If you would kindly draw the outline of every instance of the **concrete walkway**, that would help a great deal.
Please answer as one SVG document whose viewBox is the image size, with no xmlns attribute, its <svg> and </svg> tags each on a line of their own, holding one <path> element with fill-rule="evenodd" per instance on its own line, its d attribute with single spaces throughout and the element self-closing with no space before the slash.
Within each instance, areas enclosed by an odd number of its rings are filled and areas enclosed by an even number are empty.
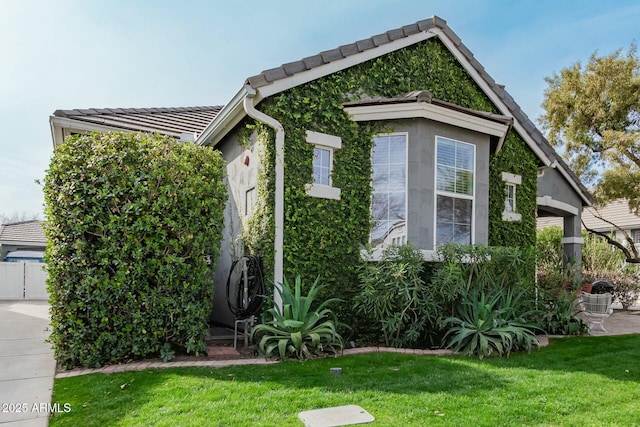
<svg viewBox="0 0 640 427">
<path fill-rule="evenodd" d="M 47 329 L 49 325 L 48 305 L 47 301 L 0 301 L 0 426 L 43 427 L 48 425 L 49 414 L 55 371 L 55 363 L 51 346 L 45 342 L 49 335 Z"/>
</svg>

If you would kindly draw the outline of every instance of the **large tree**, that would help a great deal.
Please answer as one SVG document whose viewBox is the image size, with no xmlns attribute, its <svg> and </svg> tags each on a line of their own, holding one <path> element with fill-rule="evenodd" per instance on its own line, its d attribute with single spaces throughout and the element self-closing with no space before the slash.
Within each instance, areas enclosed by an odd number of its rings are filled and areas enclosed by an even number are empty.
<svg viewBox="0 0 640 427">
<path fill-rule="evenodd" d="M 632 44 L 625 54 L 621 49 L 605 56 L 599 56 L 594 53 L 585 67 L 577 63 L 544 80 L 548 83 L 542 107 L 546 110 L 540 121 L 551 143 L 562 150 L 570 166 L 584 182 L 592 187 L 598 204 L 604 204 L 619 198 L 628 199 L 630 211 L 640 215 L 640 60 L 637 55 L 636 45 Z M 624 251 L 629 261 L 640 262 L 640 258 L 633 244 L 622 244 L 612 239 L 607 240 Z M 612 223 L 613 228 L 621 229 Z"/>
</svg>

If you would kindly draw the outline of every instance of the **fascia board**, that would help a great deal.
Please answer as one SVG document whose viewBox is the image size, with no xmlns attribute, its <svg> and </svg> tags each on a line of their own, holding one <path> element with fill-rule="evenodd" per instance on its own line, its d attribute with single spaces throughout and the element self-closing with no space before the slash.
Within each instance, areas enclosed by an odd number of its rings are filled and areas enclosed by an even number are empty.
<svg viewBox="0 0 640 427">
<path fill-rule="evenodd" d="M 289 77 L 277 80 L 267 85 L 261 87 L 257 89 L 262 97 L 265 98 L 292 88 L 351 67 L 386 54 L 412 45 L 431 38 L 436 35 L 433 28 L 428 30 L 422 31 L 358 53 L 295 74 Z"/>
<path fill-rule="evenodd" d="M 93 131 L 106 132 L 113 131 L 134 132 L 129 130 L 124 129 L 85 122 L 63 117 L 50 116 L 50 122 L 52 129 L 54 141 L 54 147 L 63 142 L 57 140 L 55 129 L 64 129 L 83 132 Z"/>
<path fill-rule="evenodd" d="M 480 75 L 476 69 L 471 65 L 457 47 L 448 37 L 445 32 L 435 27 L 432 31 L 438 33 L 438 37 L 448 49 L 456 58 L 482 90 L 500 110 L 502 114 L 511 116 L 510 110 L 484 79 Z M 547 166 L 551 165 L 551 161 L 545 153 L 540 148 L 535 141 L 533 141 L 527 132 L 514 116 L 514 127 L 525 140 L 527 144 L 542 161 Z"/>
<path fill-rule="evenodd" d="M 504 115 L 512 115 L 509 109 L 495 92 L 483 78 L 479 74 L 477 70 L 471 65 L 453 42 L 446 34 L 445 32 L 438 28 L 434 28 L 430 30 L 437 34 L 439 38 L 462 65 L 484 92 L 499 109 Z M 546 166 L 551 166 L 553 162 L 542 150 L 534 140 L 530 137 L 528 132 L 520 122 L 514 116 L 514 122 L 513 127 L 523 138 L 529 147 Z M 568 173 L 563 167 L 559 167 L 560 172 L 588 206 L 592 204 Z"/>
<path fill-rule="evenodd" d="M 1 240 L 0 245 L 15 246 L 26 246 L 43 247 L 43 249 L 46 245 L 46 242 L 34 241 L 25 241 L 5 240 Z"/>
<path fill-rule="evenodd" d="M 458 127 L 500 137 L 504 137 L 509 129 L 507 125 L 431 104 L 422 102 L 423 103 L 416 103 L 384 104 L 380 105 L 345 107 L 345 111 L 351 115 L 353 120 L 358 121 L 367 121 L 401 119 L 412 118 L 424 118 L 452 125 Z"/>
<path fill-rule="evenodd" d="M 245 114 L 243 105 L 243 101 L 247 94 L 246 86 L 243 86 L 229 102 L 221 110 L 206 128 L 198 137 L 195 142 L 196 145 L 203 145 L 209 141 L 211 146 L 215 146 L 224 136 L 244 118 Z"/>
<path fill-rule="evenodd" d="M 540 196 L 536 198 L 536 202 L 538 206 L 544 206 L 556 209 L 570 214 L 576 216 L 580 213 L 578 208 L 569 204 L 554 199 L 550 196 Z"/>
</svg>

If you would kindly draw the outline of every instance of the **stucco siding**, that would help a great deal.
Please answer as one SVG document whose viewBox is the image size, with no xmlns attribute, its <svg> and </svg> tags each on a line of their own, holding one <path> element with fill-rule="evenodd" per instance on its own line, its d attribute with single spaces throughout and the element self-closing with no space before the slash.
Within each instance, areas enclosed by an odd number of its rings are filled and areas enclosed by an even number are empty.
<svg viewBox="0 0 640 427">
<path fill-rule="evenodd" d="M 259 158 L 259 147 L 254 134 L 250 139 L 248 148 L 244 147 L 240 142 L 238 134 L 234 132 L 222 141 L 217 147 L 221 152 L 226 163 L 227 176 L 224 181 L 228 191 L 228 200 L 224 212 L 224 226 L 222 236 L 220 255 L 217 261 L 214 283 L 215 289 L 213 308 L 213 320 L 218 323 L 232 326 L 236 318 L 228 309 L 226 297 L 226 285 L 231 266 L 234 260 L 244 255 L 244 248 L 241 240 L 243 223 L 247 217 L 246 213 L 247 203 L 247 191 L 256 187 L 260 165 Z"/>
<path fill-rule="evenodd" d="M 395 133 L 408 132 L 408 165 L 407 188 L 408 192 L 407 215 L 407 239 L 416 248 L 427 250 L 434 250 L 435 206 L 435 169 L 436 137 L 440 136 L 475 145 L 476 149 L 475 191 L 474 208 L 474 225 L 473 229 L 474 243 L 481 244 L 488 244 L 489 171 L 490 149 L 490 139 L 488 135 L 425 119 L 388 121 L 384 125 Z"/>
</svg>

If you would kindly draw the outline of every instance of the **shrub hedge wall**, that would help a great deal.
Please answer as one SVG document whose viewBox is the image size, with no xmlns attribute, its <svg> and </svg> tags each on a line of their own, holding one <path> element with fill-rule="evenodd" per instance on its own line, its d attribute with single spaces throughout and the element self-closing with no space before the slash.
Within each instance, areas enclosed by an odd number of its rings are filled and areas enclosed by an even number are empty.
<svg viewBox="0 0 640 427">
<path fill-rule="evenodd" d="M 168 358 L 176 346 L 193 353 L 203 351 L 213 291 L 212 273 L 219 250 L 226 193 L 223 183 L 224 165 L 221 156 L 209 148 L 177 143 L 173 138 L 146 134 L 95 133 L 72 136 L 56 148 L 44 181 L 46 208 L 47 263 L 52 323 L 51 339 L 57 360 L 64 366 L 95 366 L 161 353 Z"/>
</svg>

